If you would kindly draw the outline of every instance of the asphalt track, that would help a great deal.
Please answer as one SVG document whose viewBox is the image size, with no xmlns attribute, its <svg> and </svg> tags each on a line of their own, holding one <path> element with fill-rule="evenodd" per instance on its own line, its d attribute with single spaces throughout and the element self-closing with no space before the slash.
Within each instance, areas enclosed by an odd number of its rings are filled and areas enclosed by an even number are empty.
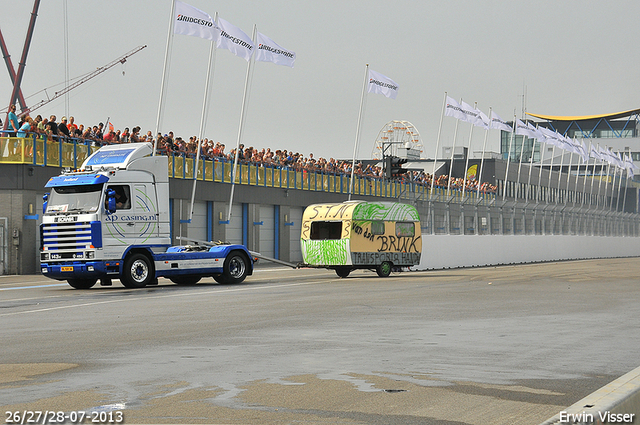
<svg viewBox="0 0 640 425">
<path fill-rule="evenodd" d="M 597 389 L 640 365 L 640 286 L 638 282 L 638 257 L 402 273 L 383 279 L 371 272 L 356 272 L 344 280 L 327 270 L 261 267 L 241 285 L 220 285 L 208 278 L 196 286 L 182 287 L 161 279 L 159 286 L 134 290 L 115 285 L 80 291 L 40 276 L 0 276 L 0 402 L 5 423 L 12 417 L 5 412 L 82 412 L 111 424 L 121 412 L 125 423 L 310 424 L 538 424 Z"/>
</svg>

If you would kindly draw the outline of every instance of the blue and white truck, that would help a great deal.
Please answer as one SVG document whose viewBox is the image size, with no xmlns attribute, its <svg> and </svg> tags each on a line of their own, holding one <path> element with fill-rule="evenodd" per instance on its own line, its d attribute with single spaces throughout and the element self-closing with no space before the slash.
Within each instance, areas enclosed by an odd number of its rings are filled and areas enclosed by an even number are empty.
<svg viewBox="0 0 640 425">
<path fill-rule="evenodd" d="M 40 259 L 42 274 L 53 279 L 66 280 L 73 288 L 90 289 L 99 280 L 102 285 L 110 285 L 113 278 L 119 279 L 125 287 L 138 288 L 157 283 L 160 276 L 180 285 L 194 284 L 204 277 L 213 277 L 218 283 L 239 283 L 253 273 L 253 257 L 245 246 L 232 244 L 171 246 L 169 200 L 168 158 L 164 156 L 153 156 L 150 142 L 103 146 L 87 158 L 78 170 L 67 171 L 50 179 L 45 186 L 51 191 L 44 196 Z"/>
</svg>

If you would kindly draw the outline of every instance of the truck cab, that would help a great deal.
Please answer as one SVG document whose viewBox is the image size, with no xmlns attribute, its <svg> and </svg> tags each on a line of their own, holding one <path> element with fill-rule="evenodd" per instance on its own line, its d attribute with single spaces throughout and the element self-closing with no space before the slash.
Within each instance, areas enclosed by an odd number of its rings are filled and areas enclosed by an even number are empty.
<svg viewBox="0 0 640 425">
<path fill-rule="evenodd" d="M 65 280 L 74 288 L 91 288 L 99 278 L 102 284 L 110 284 L 112 278 L 119 278 L 126 287 L 138 287 L 157 282 L 158 277 L 167 277 L 176 283 L 192 283 L 205 276 L 211 276 L 220 281 L 236 283 L 252 272 L 251 254 L 242 245 L 227 245 L 212 247 L 172 247 L 170 234 L 168 160 L 165 156 L 151 156 L 152 148 L 150 142 L 105 146 L 86 159 L 80 170 L 70 170 L 51 178 L 46 186 L 50 191 L 45 197 L 43 221 L 41 228 L 41 269 L 43 274 L 54 279 Z M 225 270 L 225 258 L 232 252 L 239 252 L 243 265 L 234 269 L 230 264 Z"/>
</svg>

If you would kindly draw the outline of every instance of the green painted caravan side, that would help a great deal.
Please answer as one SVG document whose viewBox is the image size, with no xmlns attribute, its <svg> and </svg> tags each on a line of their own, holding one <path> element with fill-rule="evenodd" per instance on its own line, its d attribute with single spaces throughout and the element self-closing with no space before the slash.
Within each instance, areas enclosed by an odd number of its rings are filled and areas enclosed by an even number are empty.
<svg viewBox="0 0 640 425">
<path fill-rule="evenodd" d="M 383 263 L 401 267 L 419 264 L 422 251 L 419 215 L 415 207 L 401 203 L 352 201 L 336 204 L 317 204 L 309 206 L 304 212 L 301 234 L 301 245 L 304 262 L 312 266 L 349 270 L 359 268 L 374 268 Z"/>
</svg>

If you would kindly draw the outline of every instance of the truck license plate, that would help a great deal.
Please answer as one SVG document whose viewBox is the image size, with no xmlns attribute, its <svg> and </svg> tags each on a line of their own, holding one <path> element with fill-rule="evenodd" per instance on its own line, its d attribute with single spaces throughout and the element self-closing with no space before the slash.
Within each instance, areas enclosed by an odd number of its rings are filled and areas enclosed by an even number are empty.
<svg viewBox="0 0 640 425">
<path fill-rule="evenodd" d="M 61 266 L 61 271 L 64 272 L 72 272 L 73 270 L 73 266 L 63 266 L 62 268 Z"/>
</svg>

